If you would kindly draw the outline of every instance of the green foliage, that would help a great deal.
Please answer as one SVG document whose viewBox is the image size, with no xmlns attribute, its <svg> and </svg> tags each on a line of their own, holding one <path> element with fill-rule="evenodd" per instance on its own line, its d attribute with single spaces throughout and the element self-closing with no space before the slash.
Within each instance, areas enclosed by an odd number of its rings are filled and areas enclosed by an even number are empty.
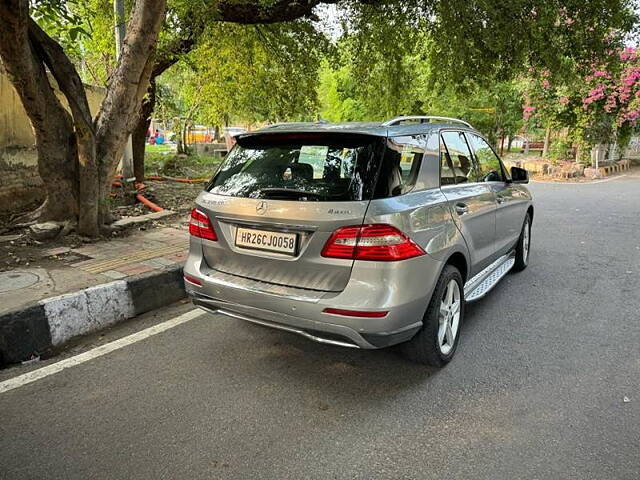
<svg viewBox="0 0 640 480">
<path fill-rule="evenodd" d="M 328 46 L 326 38 L 317 32 L 309 22 L 298 21 L 287 23 L 257 26 L 247 26 L 219 23 L 208 29 L 207 40 L 201 43 L 189 56 L 190 65 L 197 74 L 199 86 L 194 92 L 202 97 L 202 106 L 199 118 L 205 123 L 223 125 L 233 121 L 243 121 L 251 123 L 268 121 L 273 122 L 291 120 L 313 120 L 317 110 L 318 71 L 322 57 Z"/>
<path fill-rule="evenodd" d="M 550 2 L 546 0 L 514 0 L 506 3 L 487 0 L 420 0 L 373 2 L 346 0 L 338 5 L 339 38 L 329 39 L 321 24 L 307 19 L 266 25 L 238 25 L 216 21 L 219 1 L 168 0 L 168 8 L 156 55 L 158 61 L 176 57 L 184 61 L 157 84 L 160 98 L 156 116 L 210 124 L 249 123 L 315 119 L 318 114 L 329 121 L 380 120 L 403 114 L 436 114 L 466 118 L 496 142 L 501 135 L 511 135 L 523 128 L 520 91 L 525 90 L 527 105 L 538 108 L 526 124 L 529 129 L 552 125 L 580 124 L 589 138 L 607 134 L 606 121 L 595 121 L 593 130 L 579 120 L 580 98 L 574 85 L 581 74 L 580 65 L 590 65 L 606 57 L 607 51 L 621 46 L 625 34 L 633 29 L 636 18 L 631 0 L 609 0 Z M 113 0 L 32 0 L 32 15 L 65 49 L 79 67 L 84 82 L 106 85 L 115 65 Z M 528 84 L 519 77 L 531 67 L 536 82 Z M 541 88 L 542 72 L 548 72 L 551 88 Z M 275 0 L 259 0 L 255 7 L 274 6 Z"/>
<path fill-rule="evenodd" d="M 362 42 L 361 38 L 348 37 L 338 42 L 338 54 L 323 62 L 320 74 L 319 98 L 321 118 L 332 121 L 362 121 L 381 120 L 404 114 L 428 114 L 463 118 L 485 133 L 494 144 L 500 136 L 513 135 L 522 127 L 521 105 L 522 101 L 519 83 L 514 81 L 477 83 L 470 80 L 454 85 L 434 79 L 434 73 L 424 54 L 432 45 L 425 33 L 406 32 L 414 41 L 404 50 L 399 50 L 404 56 L 378 54 L 376 67 L 363 69 L 358 56 L 353 56 L 354 46 Z M 384 45 L 381 52 L 386 52 L 388 47 Z"/>
<path fill-rule="evenodd" d="M 502 136 L 513 136 L 520 130 L 523 124 L 521 112 L 522 99 L 519 87 L 516 82 L 497 82 L 484 86 L 469 82 L 465 83 L 464 89 L 444 86 L 439 88 L 435 87 L 424 92 L 421 96 L 424 100 L 422 110 L 434 115 L 450 116 L 465 119 L 486 135 L 495 146 Z"/>
<path fill-rule="evenodd" d="M 90 27 L 91 35 L 80 40 L 81 52 L 76 61 L 80 66 L 80 71 L 85 82 L 92 84 L 106 86 L 111 75 L 116 66 L 116 48 L 115 44 L 113 2 L 112 0 L 86 0 L 86 4 L 91 7 L 92 16 L 85 16 L 85 20 Z"/>
<path fill-rule="evenodd" d="M 318 90 L 318 99 L 320 106 L 320 115 L 322 119 L 332 122 L 345 122 L 362 120 L 367 117 L 365 106 L 362 100 L 357 98 L 355 80 L 348 65 L 342 66 L 336 69 L 332 68 L 329 62 L 325 60 L 321 68 Z"/>
<path fill-rule="evenodd" d="M 573 141 L 569 138 L 564 137 L 554 140 L 551 144 L 549 150 L 549 158 L 553 163 L 557 163 L 561 161 L 571 160 L 573 156 Z"/>
<path fill-rule="evenodd" d="M 63 47 L 66 53 L 77 66 L 82 79 L 86 82 L 98 85 L 106 85 L 107 80 L 115 65 L 115 50 L 113 4 L 111 0 L 38 0 L 32 2 L 31 15 L 46 32 Z"/>
<path fill-rule="evenodd" d="M 417 28 L 415 7 L 409 4 L 406 9 L 397 1 L 356 5 L 353 10 L 345 13 L 346 30 L 338 45 L 337 55 L 332 60 L 336 67 L 345 65 L 350 79 L 342 78 L 343 93 L 347 93 L 358 102 L 368 120 L 383 120 L 400 114 L 415 112 L 413 85 L 417 81 L 415 68 L 423 66 L 417 65 L 426 37 L 422 31 Z"/>
<path fill-rule="evenodd" d="M 30 2 L 31 11 L 31 15 L 36 22 L 55 39 L 64 46 L 66 50 L 74 50 L 77 45 L 78 40 L 83 36 L 89 36 L 88 26 L 84 17 L 92 16 L 93 12 L 87 2 L 75 0 L 34 0 Z"/>
<path fill-rule="evenodd" d="M 545 69 L 561 75 L 567 66 L 567 58 L 580 65 L 590 65 L 593 61 L 606 55 L 610 48 L 622 45 L 626 33 L 634 29 L 637 18 L 632 0 L 595 0 L 587 2 L 582 1 L 512 0 L 508 2 L 497 2 L 490 0 L 467 0 L 462 1 L 442 1 L 436 3 L 433 36 L 435 43 L 429 57 L 432 65 L 454 82 L 459 82 L 467 78 L 510 78 L 519 73 L 527 66 Z"/>
</svg>

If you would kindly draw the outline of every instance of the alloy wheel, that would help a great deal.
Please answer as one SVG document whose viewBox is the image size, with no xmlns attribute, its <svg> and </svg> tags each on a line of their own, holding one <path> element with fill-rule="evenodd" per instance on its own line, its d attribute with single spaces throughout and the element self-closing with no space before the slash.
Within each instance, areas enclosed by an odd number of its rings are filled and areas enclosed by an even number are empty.
<svg viewBox="0 0 640 480">
<path fill-rule="evenodd" d="M 460 324 L 461 296 L 459 283 L 452 279 L 448 284 L 445 290 L 441 303 L 439 315 L 438 340 L 439 349 L 443 355 L 448 355 L 454 347 Z"/>
<path fill-rule="evenodd" d="M 528 262 L 528 258 L 530 246 L 530 230 L 529 221 L 527 221 L 524 226 L 523 233 L 523 260 L 526 265 Z"/>
</svg>

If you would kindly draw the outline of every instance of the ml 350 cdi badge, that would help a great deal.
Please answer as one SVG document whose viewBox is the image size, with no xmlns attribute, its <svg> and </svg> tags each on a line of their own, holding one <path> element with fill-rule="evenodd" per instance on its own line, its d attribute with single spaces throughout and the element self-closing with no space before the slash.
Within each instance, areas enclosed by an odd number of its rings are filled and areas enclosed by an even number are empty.
<svg viewBox="0 0 640 480">
<path fill-rule="evenodd" d="M 528 264 L 534 209 L 526 171 L 513 166 L 509 172 L 484 137 L 464 121 L 440 117 L 399 117 L 383 123 L 334 124 L 322 123 L 295 123 L 275 125 L 237 136 L 237 142 L 196 202 L 190 221 L 190 252 L 184 268 L 185 286 L 194 303 L 208 311 L 299 334 L 318 342 L 346 347 L 374 349 L 402 343 L 407 356 L 415 361 L 441 367 L 452 359 L 459 341 L 466 303 L 482 297 L 510 270 L 523 270 Z"/>
</svg>

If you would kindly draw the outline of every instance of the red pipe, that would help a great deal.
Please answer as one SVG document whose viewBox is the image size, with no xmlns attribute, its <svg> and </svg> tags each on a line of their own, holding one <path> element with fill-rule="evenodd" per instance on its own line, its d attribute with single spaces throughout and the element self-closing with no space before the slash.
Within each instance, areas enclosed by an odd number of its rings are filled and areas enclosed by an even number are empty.
<svg viewBox="0 0 640 480">
<path fill-rule="evenodd" d="M 164 210 L 163 208 L 157 205 L 144 197 L 142 194 L 138 193 L 136 196 L 137 200 L 139 201 L 148 207 L 155 212 L 163 212 Z"/>
<path fill-rule="evenodd" d="M 155 212 L 163 212 L 164 209 L 146 198 L 140 193 L 136 194 L 136 199 Z M 145 183 L 141 183 L 135 182 L 135 187 L 138 192 L 142 192 L 146 187 Z M 116 180 L 112 181 L 112 187 L 123 187 L 122 182 Z M 122 175 L 116 175 L 116 178 L 122 178 Z M 111 193 L 110 196 L 115 196 L 115 194 Z"/>
</svg>

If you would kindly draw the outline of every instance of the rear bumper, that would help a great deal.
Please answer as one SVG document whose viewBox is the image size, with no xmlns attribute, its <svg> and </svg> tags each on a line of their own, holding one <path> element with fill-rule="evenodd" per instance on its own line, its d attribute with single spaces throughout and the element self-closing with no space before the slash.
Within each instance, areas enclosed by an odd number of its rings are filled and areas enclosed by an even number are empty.
<svg viewBox="0 0 640 480">
<path fill-rule="evenodd" d="M 348 286 L 342 292 L 326 292 L 281 286 L 223 273 L 208 267 L 200 255 L 191 252 L 184 268 L 185 275 L 196 278 L 202 285 L 185 282 L 185 287 L 194 304 L 206 310 L 270 327 L 292 332 L 322 343 L 368 349 L 381 348 L 408 340 L 421 328 L 423 316 L 441 267 L 440 263 L 427 255 L 404 261 L 400 268 L 387 269 L 375 262 L 356 262 Z M 389 313 L 380 318 L 362 318 L 326 313 L 324 308 L 367 311 L 384 311 Z"/>
<path fill-rule="evenodd" d="M 374 349 L 381 348 L 409 340 L 419 329 L 420 325 L 412 326 L 401 331 L 380 335 L 361 333 L 351 328 L 326 322 L 317 322 L 308 319 L 286 315 L 275 312 L 261 310 L 204 297 L 191 295 L 194 304 L 211 313 L 216 313 L 268 327 L 301 335 L 310 340 L 320 343 L 351 348 Z"/>
</svg>

